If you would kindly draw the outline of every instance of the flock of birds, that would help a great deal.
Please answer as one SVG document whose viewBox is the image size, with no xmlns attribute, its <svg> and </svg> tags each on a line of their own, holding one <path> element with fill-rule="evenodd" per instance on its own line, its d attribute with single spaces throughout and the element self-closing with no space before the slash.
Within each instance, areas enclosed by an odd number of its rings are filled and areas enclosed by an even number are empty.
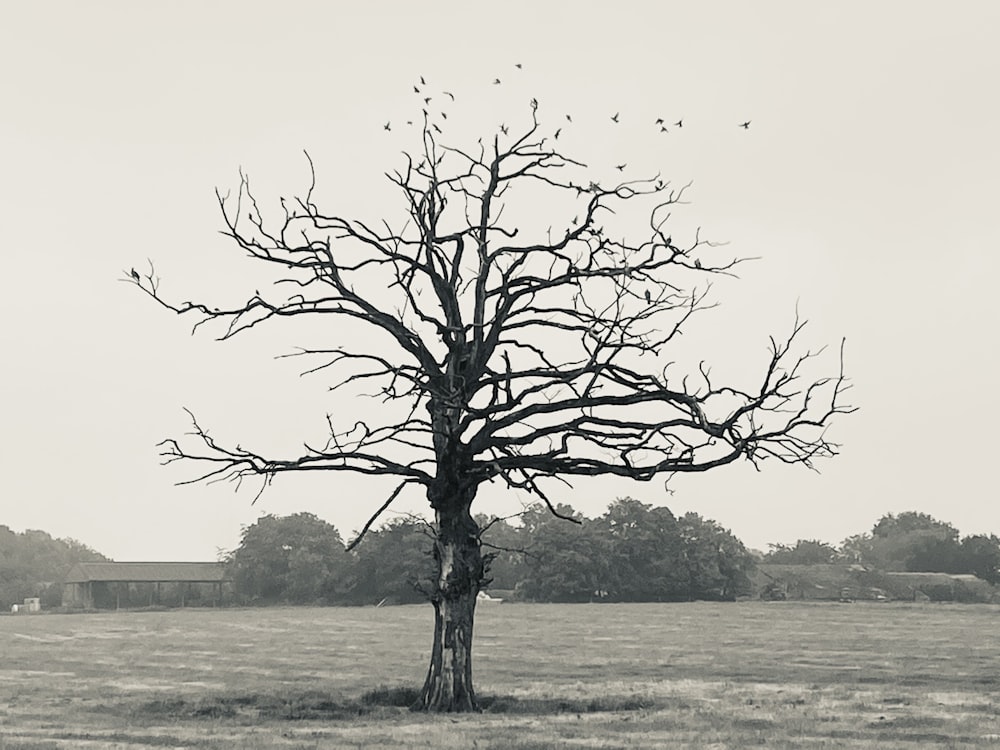
<svg viewBox="0 0 1000 750">
<path fill-rule="evenodd" d="M 419 76 L 419 84 L 413 84 L 413 93 L 423 98 L 423 106 L 422 111 L 425 118 L 431 118 L 429 107 L 435 96 L 428 95 L 427 82 L 423 76 Z M 669 129 L 665 118 L 655 118 L 655 126 L 659 128 L 659 133 L 668 133 Z M 620 112 L 615 112 L 609 119 L 615 124 L 621 124 Z M 428 121 L 432 130 L 439 134 L 443 131 L 437 123 Z M 672 123 L 671 127 L 681 129 L 685 126 L 683 118 Z M 750 119 L 736 125 L 745 130 L 749 130 L 751 123 Z M 451 102 L 455 102 L 456 98 L 452 92 L 442 90 L 441 94 L 450 98 Z M 382 128 L 386 131 L 392 131 L 392 121 L 387 121 Z M 499 128 L 503 134 L 507 135 L 509 131 L 508 127 L 502 123 Z M 562 132 L 562 126 L 554 132 L 554 138 L 558 140 Z M 501 78 L 494 78 L 492 84 L 496 86 L 502 85 Z M 533 98 L 531 103 L 533 110 L 538 108 L 538 100 Z M 443 120 L 447 120 L 447 113 L 440 110 L 439 115 Z M 572 123 L 573 119 L 570 114 L 565 114 L 566 122 Z M 514 67 L 519 70 L 523 69 L 522 63 L 515 63 Z M 414 126 L 414 120 L 406 120 L 406 126 Z M 623 171 L 626 165 L 616 166 L 619 171 Z"/>
</svg>

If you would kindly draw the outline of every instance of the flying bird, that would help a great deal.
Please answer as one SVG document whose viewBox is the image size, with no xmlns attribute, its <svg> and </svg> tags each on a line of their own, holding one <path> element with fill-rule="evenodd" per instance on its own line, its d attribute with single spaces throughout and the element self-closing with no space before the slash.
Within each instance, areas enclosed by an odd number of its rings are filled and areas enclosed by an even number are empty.
<svg viewBox="0 0 1000 750">
<path fill-rule="evenodd" d="M 627 165 L 627 163 L 623 163 L 623 164 L 614 166 L 619 172 L 622 172 Z"/>
<path fill-rule="evenodd" d="M 503 134 L 506 135 L 508 134 L 508 129 L 506 125 L 505 124 L 501 124 L 500 128 Z"/>
<path fill-rule="evenodd" d="M 665 122 L 663 118 L 657 118 L 655 122 L 655 124 L 663 126 Z"/>
<path fill-rule="evenodd" d="M 419 94 L 420 93 L 420 89 L 415 84 L 413 87 L 414 92 Z"/>
<path fill-rule="evenodd" d="M 501 84 L 501 80 L 499 78 L 495 78 L 493 82 L 494 85 L 499 85 Z"/>
<path fill-rule="evenodd" d="M 432 99 L 432 97 L 425 97 L 424 100 L 425 104 L 429 104 L 429 103 Z"/>
<path fill-rule="evenodd" d="M 619 114 L 621 113 L 616 112 L 611 118 L 612 122 L 618 123 L 619 121 Z"/>
<path fill-rule="evenodd" d="M 572 123 L 572 119 L 571 115 L 567 114 L 565 116 L 567 121 L 571 123 Z"/>
<path fill-rule="evenodd" d="M 669 132 L 666 126 L 665 125 L 661 125 L 660 128 L 660 132 L 662 133 Z"/>
<path fill-rule="evenodd" d="M 737 127 L 742 127 L 743 129 L 748 130 L 750 125 L 751 121 L 747 121 L 741 124 Z"/>
<path fill-rule="evenodd" d="M 440 112 L 441 116 L 443 119 L 447 119 L 447 114 L 444 112 Z"/>
<path fill-rule="evenodd" d="M 388 122 L 383 126 L 385 131 L 391 131 L 391 122 Z"/>
<path fill-rule="evenodd" d="M 426 85 L 426 82 L 423 76 L 420 76 L 420 81 L 421 85 Z"/>
<path fill-rule="evenodd" d="M 556 130 L 554 136 L 555 139 L 558 139 L 561 132 L 561 128 L 560 128 Z"/>
<path fill-rule="evenodd" d="M 683 127 L 683 120 L 681 119 L 674 123 L 674 126 L 681 128 Z"/>
<path fill-rule="evenodd" d="M 518 69 L 522 69 L 522 64 L 520 63 L 515 63 L 515 67 Z"/>
<path fill-rule="evenodd" d="M 442 92 L 449 97 L 450 97 L 453 102 L 455 101 L 455 97 L 453 93 L 446 91 Z"/>
<path fill-rule="evenodd" d="M 432 127 L 438 134 L 442 133 L 441 129 L 439 127 L 436 123 L 432 123 Z"/>
</svg>

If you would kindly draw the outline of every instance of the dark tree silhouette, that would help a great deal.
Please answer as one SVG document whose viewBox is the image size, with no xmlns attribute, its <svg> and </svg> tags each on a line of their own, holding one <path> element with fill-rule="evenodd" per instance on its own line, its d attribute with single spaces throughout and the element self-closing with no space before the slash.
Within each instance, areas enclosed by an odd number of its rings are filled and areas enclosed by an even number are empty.
<svg viewBox="0 0 1000 750">
<path fill-rule="evenodd" d="M 304 196 L 283 201 L 277 222 L 266 221 L 244 176 L 235 197 L 218 195 L 227 234 L 241 251 L 273 270 L 279 285 L 229 309 L 166 298 L 153 268 L 133 283 L 174 313 L 221 323 L 219 338 L 228 339 L 265 323 L 303 316 L 327 319 L 335 336 L 346 323 L 368 328 L 377 342 L 365 351 L 345 346 L 305 349 L 301 354 L 317 359 L 309 371 L 340 372 L 333 389 L 373 385 L 384 404 L 366 420 L 342 427 L 329 420 L 326 441 L 292 457 L 265 456 L 242 444 L 222 442 L 195 421 L 192 434 L 162 443 L 165 462 L 186 459 L 208 467 L 196 480 L 260 476 L 265 484 L 278 473 L 316 470 L 399 477 L 399 482 L 364 527 L 359 538 L 405 489 L 420 489 L 434 513 L 436 577 L 431 595 L 436 621 L 431 661 L 419 703 L 428 710 L 475 710 L 471 655 L 475 599 L 488 572 L 472 507 L 480 484 L 493 480 L 535 496 L 557 514 L 545 482 L 608 475 L 644 481 L 677 473 L 704 472 L 741 459 L 811 465 L 814 459 L 837 453 L 824 431 L 835 414 L 846 413 L 842 357 L 827 377 L 812 378 L 805 372 L 818 351 L 795 351 L 805 323 L 796 320 L 787 339 L 774 340 L 756 382 L 741 385 L 717 383 L 703 363 L 686 372 L 670 362 L 673 344 L 692 315 L 707 306 L 708 278 L 731 273 L 739 260 L 717 260 L 697 233 L 683 246 L 665 231 L 670 211 L 684 194 L 659 178 L 606 182 L 560 151 L 540 125 L 534 101 L 523 129 L 508 124 L 472 148 L 442 144 L 438 124 L 425 113 L 419 146 L 389 178 L 399 191 L 399 212 L 370 221 L 323 210 L 314 201 L 315 173 Z M 538 232 L 514 225 L 515 199 L 543 207 L 554 227 Z M 645 226 L 636 237 L 606 223 L 611 214 L 640 206 Z"/>
</svg>

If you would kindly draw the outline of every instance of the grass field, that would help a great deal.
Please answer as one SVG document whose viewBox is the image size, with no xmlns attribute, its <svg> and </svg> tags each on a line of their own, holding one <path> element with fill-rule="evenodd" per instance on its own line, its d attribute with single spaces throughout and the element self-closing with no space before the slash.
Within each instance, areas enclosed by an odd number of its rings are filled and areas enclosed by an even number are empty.
<svg viewBox="0 0 1000 750">
<path fill-rule="evenodd" d="M 555 747 L 592 748 L 801 748 L 1000 747 L 1000 607 L 981 605 L 747 603 L 731 604 L 565 605 L 485 605 L 477 609 L 476 683 L 487 709 L 476 716 L 426 716 L 392 705 L 408 698 L 396 689 L 363 695 L 375 687 L 417 687 L 423 678 L 432 624 L 430 607 L 222 610 L 0 617 L 0 750 L 66 748 L 501 748 L 532 750 Z"/>
</svg>

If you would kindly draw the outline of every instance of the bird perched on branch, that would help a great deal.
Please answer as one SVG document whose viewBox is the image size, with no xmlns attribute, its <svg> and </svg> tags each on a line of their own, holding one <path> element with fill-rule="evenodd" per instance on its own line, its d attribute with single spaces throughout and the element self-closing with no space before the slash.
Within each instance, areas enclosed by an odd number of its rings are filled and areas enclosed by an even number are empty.
<svg viewBox="0 0 1000 750">
<path fill-rule="evenodd" d="M 645 300 L 647 304 L 651 303 L 651 294 L 649 290 L 647 290 L 649 289 L 645 290 Z"/>
<path fill-rule="evenodd" d="M 134 281 L 138 282 L 140 279 L 140 277 L 137 271 L 133 268 L 131 268 L 130 271 L 130 275 Z"/>
</svg>

